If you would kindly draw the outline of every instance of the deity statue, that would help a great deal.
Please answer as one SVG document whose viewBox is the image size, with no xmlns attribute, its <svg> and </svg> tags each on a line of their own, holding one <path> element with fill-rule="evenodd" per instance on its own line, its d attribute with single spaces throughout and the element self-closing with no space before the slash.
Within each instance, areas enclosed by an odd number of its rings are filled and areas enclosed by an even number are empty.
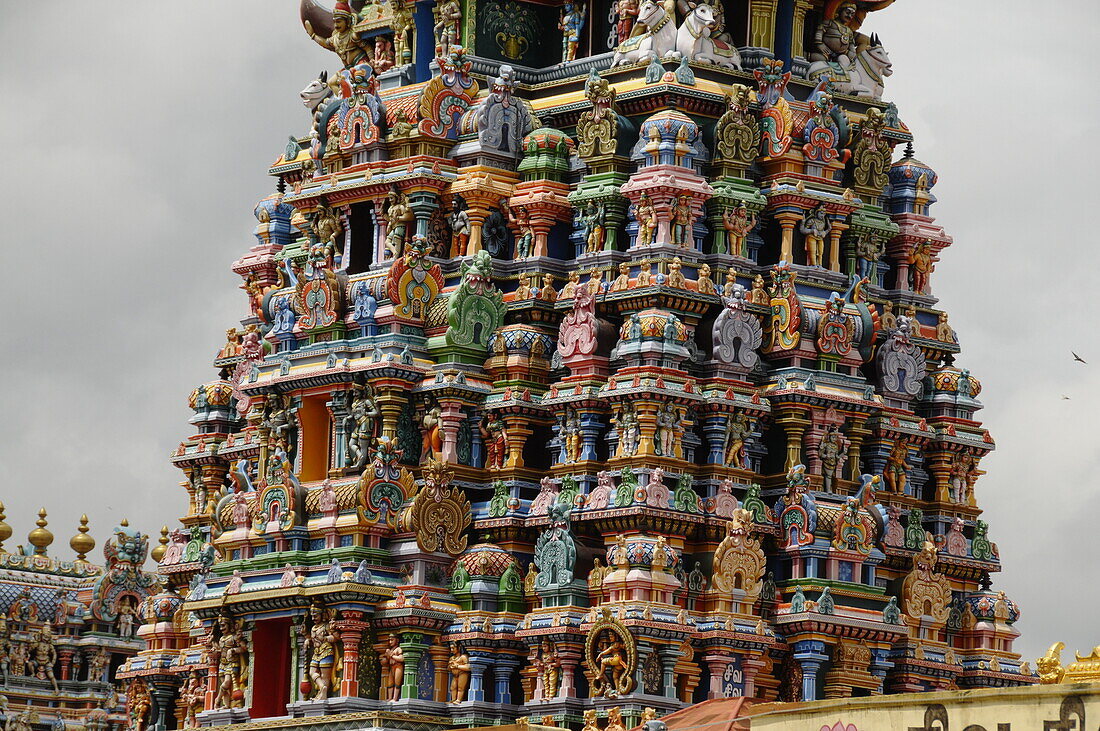
<svg viewBox="0 0 1100 731">
<path fill-rule="evenodd" d="M 934 269 L 934 257 L 931 250 L 931 243 L 926 241 L 915 246 L 910 255 L 910 272 L 913 291 L 918 294 L 927 294 L 930 275 Z"/>
<path fill-rule="evenodd" d="M 444 0 L 436 6 L 435 13 L 436 21 L 434 25 L 434 31 L 436 42 L 436 58 L 446 58 L 450 55 L 453 46 L 460 46 L 462 13 L 460 3 L 456 0 Z"/>
<path fill-rule="evenodd" d="M 517 230 L 519 235 L 516 240 L 515 259 L 526 259 L 532 255 L 535 234 L 530 220 L 530 216 L 526 207 L 521 205 L 514 210 L 510 208 L 507 209 L 508 221 Z"/>
<path fill-rule="evenodd" d="M 144 731 L 147 727 L 147 717 L 152 707 L 152 700 L 145 682 L 135 678 L 130 681 L 126 690 L 127 697 L 126 710 L 130 721 L 129 728 L 135 731 Z"/>
<path fill-rule="evenodd" d="M 654 283 L 651 274 L 652 264 L 648 259 L 644 259 L 639 266 L 639 273 L 636 279 L 636 283 L 638 287 L 645 287 L 650 286 Z"/>
<path fill-rule="evenodd" d="M 448 660 L 448 670 L 450 674 L 449 692 L 450 696 L 450 703 L 455 704 L 465 702 L 470 682 L 471 672 L 471 665 L 469 655 L 462 646 L 456 643 L 450 643 L 450 656 Z"/>
<path fill-rule="evenodd" d="M 888 300 L 883 302 L 883 309 L 880 315 L 880 324 L 883 330 L 888 332 L 898 327 L 897 317 L 894 312 L 894 303 Z"/>
<path fill-rule="evenodd" d="M 426 463 L 429 458 L 442 454 L 441 408 L 433 403 L 430 408 L 427 408 L 421 416 L 420 421 L 423 437 L 423 445 L 421 457 L 421 462 Z"/>
<path fill-rule="evenodd" d="M 59 693 L 58 685 L 54 672 L 54 666 L 57 660 L 57 654 L 54 639 L 48 621 L 41 628 L 36 635 L 32 637 L 29 646 L 31 663 L 34 668 L 34 676 L 41 680 L 48 680 L 51 684 L 55 694 Z"/>
<path fill-rule="evenodd" d="M 636 246 L 649 246 L 653 244 L 657 223 L 656 212 L 648 195 L 643 192 L 634 208 L 634 216 L 638 225 Z"/>
<path fill-rule="evenodd" d="M 120 637 L 125 639 L 129 639 L 133 637 L 135 628 L 135 617 L 136 613 L 133 600 L 127 597 L 119 599 L 118 606 L 116 624 L 116 630 Z"/>
<path fill-rule="evenodd" d="M 351 68 L 360 64 L 373 62 L 373 49 L 369 43 L 361 39 L 354 29 L 356 18 L 355 14 L 345 0 L 336 3 L 332 15 L 333 30 L 329 37 L 325 38 L 316 34 L 310 20 L 303 20 L 304 27 L 310 38 L 320 46 L 337 54 L 345 68 Z"/>
<path fill-rule="evenodd" d="M 480 424 L 479 429 L 486 451 L 485 465 L 487 469 L 496 470 L 503 468 L 507 456 L 508 436 L 506 426 L 499 414 L 494 413 L 487 417 L 487 423 Z"/>
<path fill-rule="evenodd" d="M 204 684 L 198 673 L 192 671 L 186 683 L 181 689 L 179 701 L 184 713 L 184 728 L 199 728 L 196 716 L 204 710 L 206 689 Z"/>
<path fill-rule="evenodd" d="M 948 323 L 948 316 L 947 312 L 941 312 L 938 316 L 938 320 L 936 328 L 936 339 L 942 342 L 956 342 L 956 338 L 954 330 Z"/>
<path fill-rule="evenodd" d="M 264 405 L 263 417 L 261 426 L 267 429 L 269 437 L 269 449 L 280 447 L 290 453 L 296 448 L 296 438 L 292 438 L 294 433 L 293 414 L 293 404 L 292 397 L 288 394 L 277 394 L 268 398 Z"/>
<path fill-rule="evenodd" d="M 833 482 L 837 475 L 837 471 L 840 466 L 844 451 L 844 439 L 835 425 L 829 425 L 824 433 L 818 446 L 818 456 L 822 464 L 823 488 L 829 492 L 833 492 Z"/>
<path fill-rule="evenodd" d="M 407 236 L 407 225 L 413 220 L 414 216 L 406 195 L 395 186 L 389 192 L 383 207 L 383 216 L 387 222 L 387 232 L 385 246 L 388 257 L 397 258 L 403 254 L 404 246 Z"/>
<path fill-rule="evenodd" d="M 542 694 L 543 700 L 550 700 L 558 697 L 562 663 L 560 658 L 549 641 L 545 639 L 541 645 L 539 654 L 536 660 L 536 668 L 542 681 Z"/>
<path fill-rule="evenodd" d="M 562 33 L 562 63 L 575 61 L 582 30 L 585 22 L 585 10 L 582 2 L 566 2 L 562 8 L 558 26 Z"/>
<path fill-rule="evenodd" d="M 896 494 L 904 494 L 907 481 L 907 470 L 908 446 L 904 440 L 898 439 L 894 444 L 888 456 L 884 473 L 884 478 L 889 491 Z"/>
<path fill-rule="evenodd" d="M 345 430 L 348 435 L 345 459 L 345 464 L 351 468 L 353 472 L 361 472 L 368 462 L 375 435 L 375 421 L 381 414 L 375 402 L 373 390 L 369 384 L 354 385 L 351 393 L 349 413 L 345 418 Z"/>
<path fill-rule="evenodd" d="M 567 411 L 564 430 L 565 459 L 566 463 L 574 463 L 580 461 L 583 438 L 583 433 L 580 423 L 580 418 L 574 410 L 571 409 Z"/>
<path fill-rule="evenodd" d="M 596 653 L 597 677 L 604 697 L 616 697 L 618 689 L 628 668 L 627 658 L 624 644 L 618 634 L 611 631 L 605 631 L 599 641 L 600 650 Z"/>
<path fill-rule="evenodd" d="M 414 27 L 414 23 L 411 5 L 416 4 L 411 0 L 390 0 L 392 9 L 391 22 L 391 27 L 394 33 L 393 40 L 395 59 L 396 65 L 404 65 L 411 62 L 412 56 L 408 41 L 408 31 Z"/>
<path fill-rule="evenodd" d="M 215 637 L 211 654 L 216 657 L 217 677 L 215 708 L 243 708 L 244 696 L 243 692 L 245 671 L 248 666 L 248 656 L 249 650 L 245 636 L 237 624 L 228 616 L 222 615 L 217 618 Z"/>
<path fill-rule="evenodd" d="M 670 403 L 665 403 L 657 414 L 657 425 L 655 441 L 658 454 L 667 457 L 677 457 L 676 448 L 678 437 L 683 431 L 679 410 Z"/>
<path fill-rule="evenodd" d="M 590 595 L 593 600 L 593 606 L 597 606 L 602 602 L 603 596 L 603 581 L 609 570 L 607 567 L 602 564 L 598 556 L 593 558 L 593 566 L 588 575 L 587 581 Z"/>
<path fill-rule="evenodd" d="M 832 229 L 832 223 L 823 204 L 806 214 L 798 229 L 805 237 L 804 245 L 806 257 L 806 266 L 824 267 L 825 240 Z"/>
<path fill-rule="evenodd" d="M 693 240 L 692 229 L 694 221 L 694 217 L 689 196 L 680 194 L 672 203 L 672 236 L 673 244 L 686 249 Z"/>
<path fill-rule="evenodd" d="M 589 201 L 583 212 L 577 212 L 583 227 L 586 246 L 585 253 L 597 253 L 603 249 L 606 234 L 605 233 L 606 205 L 602 202 Z"/>
<path fill-rule="evenodd" d="M 750 468 L 746 447 L 746 439 L 752 435 L 752 428 L 750 418 L 743 412 L 739 412 L 737 416 L 727 420 L 726 435 L 725 461 L 727 466 L 744 469 Z"/>
<path fill-rule="evenodd" d="M 758 220 L 756 216 L 751 214 L 743 203 L 732 208 L 726 209 L 723 213 L 723 227 L 726 233 L 727 251 L 733 255 L 748 259 L 749 254 L 747 244 L 748 235 L 756 225 Z"/>
<path fill-rule="evenodd" d="M 639 444 L 639 427 L 636 414 L 630 404 L 625 404 L 612 419 L 618 433 L 618 440 L 617 457 L 635 457 Z"/>
<path fill-rule="evenodd" d="M 106 682 L 104 676 L 110 661 L 110 656 L 104 647 L 100 647 L 89 659 L 88 664 L 88 680 L 98 682 Z"/>
<path fill-rule="evenodd" d="M 809 62 L 822 61 L 837 65 L 840 69 L 847 70 L 856 60 L 856 32 L 853 26 L 856 19 L 857 7 L 856 2 L 843 2 L 836 10 L 834 16 L 821 22 L 813 34 L 812 49 L 808 55 Z"/>
<path fill-rule="evenodd" d="M 326 700 L 329 696 L 333 680 L 332 676 L 336 658 L 336 644 L 338 639 L 325 607 L 315 604 L 309 609 L 312 626 L 305 640 L 304 648 L 309 657 L 308 674 L 312 687 L 311 700 Z"/>
<path fill-rule="evenodd" d="M 856 253 L 858 264 L 858 274 L 861 279 L 866 279 L 873 283 L 876 282 L 877 264 L 881 257 L 884 250 L 884 246 L 879 236 L 872 233 L 865 233 L 859 236 L 856 245 Z"/>
<path fill-rule="evenodd" d="M 632 35 L 632 31 L 639 14 L 639 7 L 638 0 L 618 0 L 615 7 L 617 19 L 616 22 L 616 33 L 617 43 L 621 44 Z"/>
<path fill-rule="evenodd" d="M 404 679 L 405 662 L 403 652 L 396 636 L 392 634 L 387 638 L 387 644 L 380 657 L 380 662 L 382 670 L 382 692 L 383 700 L 396 701 L 400 699 L 402 686 Z"/>
<path fill-rule="evenodd" d="M 451 252 L 453 257 L 462 257 L 467 255 L 467 249 L 471 231 L 471 225 L 465 202 L 461 195 L 455 194 L 452 198 L 450 211 L 447 216 L 447 222 L 450 228 L 452 236 L 452 245 Z"/>
</svg>

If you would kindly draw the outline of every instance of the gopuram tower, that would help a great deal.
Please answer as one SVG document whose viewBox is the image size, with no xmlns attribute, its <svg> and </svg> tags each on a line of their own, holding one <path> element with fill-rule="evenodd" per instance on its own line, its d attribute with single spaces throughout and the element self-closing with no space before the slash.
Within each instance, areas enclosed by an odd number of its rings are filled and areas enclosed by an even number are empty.
<svg viewBox="0 0 1100 731">
<path fill-rule="evenodd" d="M 979 508 L 981 463 L 995 443 L 975 417 L 982 385 L 957 362 L 959 343 L 932 290 L 934 268 L 952 239 L 931 217 L 937 174 L 914 156 L 911 135 L 884 89 L 892 63 L 871 26 L 891 0 L 622 0 L 616 3 L 491 0 L 340 2 L 332 11 L 302 0 L 303 36 L 334 52 L 332 70 L 305 81 L 303 122 L 270 170 L 277 190 L 256 203 L 254 239 L 231 267 L 242 278 L 242 312 L 226 313 L 227 339 L 212 362 L 219 376 L 191 392 L 192 432 L 173 453 L 188 507 L 159 567 L 167 589 L 141 633 L 150 645 L 118 674 L 149 689 L 148 727 L 205 726 L 354 714 L 377 728 L 432 729 L 516 722 L 618 731 L 693 703 L 726 696 L 797 700 L 1033 683 L 1033 673 L 1012 649 L 1019 608 L 990 584 L 1000 562 Z"/>
</svg>

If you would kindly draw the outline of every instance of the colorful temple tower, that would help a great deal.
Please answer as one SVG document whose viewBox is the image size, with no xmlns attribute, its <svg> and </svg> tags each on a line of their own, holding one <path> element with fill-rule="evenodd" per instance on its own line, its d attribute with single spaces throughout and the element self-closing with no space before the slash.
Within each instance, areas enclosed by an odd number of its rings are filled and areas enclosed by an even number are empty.
<svg viewBox="0 0 1100 731">
<path fill-rule="evenodd" d="M 978 421 L 980 383 L 954 362 L 960 346 L 931 289 L 931 274 L 950 238 L 931 216 L 937 173 L 912 155 L 911 134 L 882 90 L 892 65 L 881 42 L 859 29 L 892 0 L 622 0 L 614 4 L 467 0 L 337 4 L 332 12 L 303 0 L 300 14 L 309 37 L 338 56 L 341 68 L 311 80 L 300 94 L 311 118 L 270 169 L 278 190 L 255 205 L 255 242 L 234 264 L 250 309 L 213 360 L 220 376 L 191 393 L 193 431 L 173 455 L 189 505 L 159 567 L 167 587 L 142 632 L 149 646 L 120 671 L 155 700 L 146 722 L 159 728 L 354 714 L 384 728 L 479 726 L 530 718 L 591 731 L 604 716 L 613 731 L 705 699 L 739 695 L 784 700 L 1027 684 L 1036 680 L 1012 649 L 1019 608 L 989 583 L 1001 566 L 977 502 L 981 460 L 995 445 Z"/>
<path fill-rule="evenodd" d="M 148 716 L 151 702 L 143 686 L 132 689 L 115 678 L 121 663 L 142 649 L 142 623 L 149 620 L 148 599 L 159 591 L 158 576 L 141 568 L 149 555 L 147 536 L 130 528 L 124 519 L 104 545 L 105 566 L 92 565 L 86 558 L 96 545 L 84 515 L 70 545 L 77 557 L 69 561 L 47 554 L 55 538 L 48 528 L 45 509 L 40 510 L 36 524 L 27 537 L 28 544 L 10 552 L 2 545 L 13 535 L 0 502 L 0 715 L 6 731 L 30 731 L 41 728 L 64 729 L 68 725 L 93 731 L 127 728 L 133 719 Z M 165 528 L 160 545 L 152 550 L 154 561 L 163 556 L 168 532 Z"/>
</svg>

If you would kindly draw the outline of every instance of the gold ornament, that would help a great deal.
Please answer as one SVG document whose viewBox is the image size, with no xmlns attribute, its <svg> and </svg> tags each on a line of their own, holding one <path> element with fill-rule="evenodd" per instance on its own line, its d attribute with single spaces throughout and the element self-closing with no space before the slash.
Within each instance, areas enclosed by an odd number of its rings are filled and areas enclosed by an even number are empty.
<svg viewBox="0 0 1100 731">
<path fill-rule="evenodd" d="M 95 541 L 93 537 L 87 535 L 89 530 L 88 525 L 89 520 L 86 514 L 81 516 L 77 534 L 70 539 L 70 546 L 77 555 L 77 562 L 86 562 L 86 554 L 92 551 L 95 546 Z"/>
<path fill-rule="evenodd" d="M 602 615 L 589 629 L 585 642 L 584 661 L 593 697 L 616 698 L 630 693 L 635 685 L 634 675 L 637 668 L 637 652 L 635 640 L 625 625 L 611 614 L 610 609 L 605 606 L 602 610 Z"/>
<path fill-rule="evenodd" d="M 472 523 L 471 504 L 461 488 L 448 486 L 453 476 L 453 469 L 446 463 L 430 458 L 423 471 L 425 483 L 399 520 L 401 527 L 415 532 L 418 546 L 426 552 L 444 552 L 456 557 L 466 549 L 468 538 L 465 534 Z"/>
<path fill-rule="evenodd" d="M 47 514 L 45 508 L 41 508 L 38 514 L 40 518 L 36 522 L 37 528 L 32 530 L 28 535 L 28 540 L 35 548 L 35 555 L 46 556 L 46 548 L 51 545 L 54 539 L 53 533 L 46 529 L 47 522 L 46 517 Z"/>
</svg>

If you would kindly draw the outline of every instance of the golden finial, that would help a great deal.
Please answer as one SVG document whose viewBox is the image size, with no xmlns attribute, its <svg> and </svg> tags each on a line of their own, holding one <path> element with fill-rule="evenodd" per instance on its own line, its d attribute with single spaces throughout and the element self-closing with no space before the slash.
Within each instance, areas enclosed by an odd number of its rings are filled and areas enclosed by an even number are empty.
<svg viewBox="0 0 1100 731">
<path fill-rule="evenodd" d="M 95 546 L 95 542 L 94 538 L 88 535 L 88 518 L 86 514 L 81 516 L 77 534 L 70 539 L 70 546 L 77 555 L 77 562 L 86 562 L 86 554 L 93 550 Z"/>
<path fill-rule="evenodd" d="M 154 548 L 151 552 L 151 557 L 154 562 L 159 564 L 165 554 L 167 549 L 167 545 L 169 541 L 168 536 L 169 530 L 167 525 L 162 526 L 161 533 L 159 540 L 159 545 Z"/>
<path fill-rule="evenodd" d="M 45 508 L 41 508 L 38 514 L 40 518 L 36 522 L 37 528 L 32 530 L 28 535 L 28 540 L 35 548 L 34 554 L 45 556 L 47 547 L 52 544 L 54 537 L 52 533 L 46 529 L 47 522 L 46 517 L 47 513 Z"/>
<path fill-rule="evenodd" d="M 124 518 L 121 521 L 120 525 L 123 527 L 127 527 L 129 526 L 128 519 Z"/>
<path fill-rule="evenodd" d="M 12 528 L 4 521 L 5 517 L 4 510 L 4 504 L 0 501 L 0 550 L 2 550 L 3 542 L 12 536 Z"/>
</svg>

